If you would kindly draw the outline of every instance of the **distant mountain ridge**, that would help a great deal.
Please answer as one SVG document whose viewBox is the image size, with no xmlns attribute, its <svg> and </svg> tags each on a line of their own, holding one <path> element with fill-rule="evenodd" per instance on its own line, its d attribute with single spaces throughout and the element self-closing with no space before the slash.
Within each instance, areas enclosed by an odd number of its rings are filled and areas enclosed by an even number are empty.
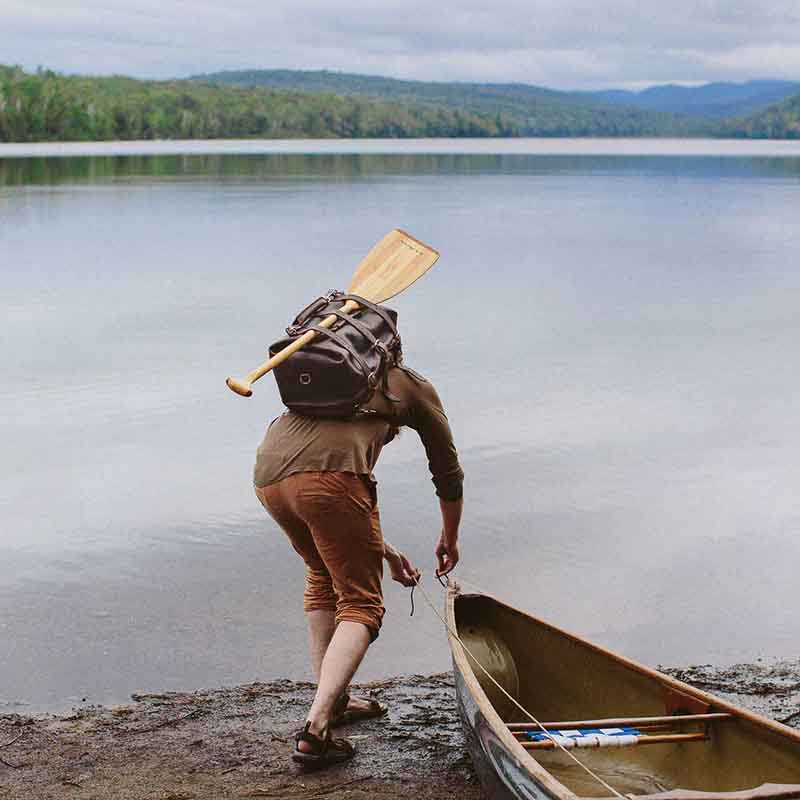
<svg viewBox="0 0 800 800">
<path fill-rule="evenodd" d="M 34 72 L 0 64 L 0 142 L 73 141 L 130 139 L 299 138 L 580 137 L 679 137 L 800 138 L 800 92 L 745 118 L 714 118 L 708 113 L 691 115 L 650 110 L 614 98 L 558 91 L 522 84 L 482 84 L 430 83 L 336 73 L 277 70 L 224 73 L 170 81 L 147 81 L 118 76 L 108 77 L 65 75 L 42 68 Z M 749 103 L 790 87 L 762 86 L 763 92 L 753 90 L 745 101 Z M 717 104 L 745 102 L 741 95 L 733 99 L 717 87 Z"/>
<path fill-rule="evenodd" d="M 418 106 L 442 107 L 466 113 L 496 117 L 507 136 L 694 136 L 714 135 L 716 129 L 713 120 L 645 109 L 597 98 L 586 93 L 566 92 L 520 83 L 494 84 L 417 81 L 330 71 L 306 71 L 277 69 L 227 71 L 191 76 L 189 80 L 212 84 L 331 95 Z"/>
<path fill-rule="evenodd" d="M 523 83 L 428 82 L 323 70 L 315 71 L 266 69 L 255 70 L 225 71 L 194 76 L 189 79 L 241 86 L 263 86 L 285 90 L 371 96 L 413 102 L 431 102 L 477 108 L 494 107 L 501 110 L 519 111 L 519 104 L 538 103 L 547 108 L 577 107 L 607 112 L 613 107 L 714 120 L 745 117 L 759 112 L 794 95 L 800 95 L 800 82 L 769 80 L 757 80 L 741 83 L 719 82 L 690 87 L 673 84 L 654 86 L 644 90 L 561 91 Z M 699 134 L 703 125 L 694 120 Z"/>
<path fill-rule="evenodd" d="M 522 83 L 490 83 L 426 81 L 393 78 L 382 76 L 324 70 L 259 69 L 255 70 L 230 70 L 190 76 L 188 80 L 195 80 L 243 86 L 267 86 L 271 88 L 318 93 L 358 94 L 438 102 L 445 98 L 476 96 L 481 97 L 522 97 L 528 100 L 537 99 L 568 103 L 577 100 L 584 104 L 593 105 L 592 98 L 583 96 L 570 97 L 570 93 Z M 599 104 L 607 105 L 602 99 Z"/>
<path fill-rule="evenodd" d="M 750 116 L 794 95 L 800 95 L 800 82 L 765 80 L 757 80 L 743 83 L 716 82 L 694 87 L 671 84 L 655 86 L 640 91 L 612 90 L 589 92 L 588 96 L 614 103 L 636 106 L 643 109 L 704 116 L 718 119 Z"/>
</svg>

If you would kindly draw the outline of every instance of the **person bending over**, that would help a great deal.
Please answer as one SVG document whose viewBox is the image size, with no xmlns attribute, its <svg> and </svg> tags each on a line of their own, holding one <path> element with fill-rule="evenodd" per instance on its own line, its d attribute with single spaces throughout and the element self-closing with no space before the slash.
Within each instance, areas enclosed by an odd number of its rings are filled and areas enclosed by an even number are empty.
<svg viewBox="0 0 800 800">
<path fill-rule="evenodd" d="M 405 366 L 393 366 L 387 374 L 387 392 L 376 391 L 365 412 L 350 419 L 329 419 L 306 416 L 288 411 L 272 421 L 258 449 L 254 471 L 255 491 L 262 505 L 278 524 L 306 565 L 304 604 L 310 635 L 310 658 L 318 687 L 303 730 L 297 734 L 292 759 L 307 765 L 322 766 L 351 758 L 355 751 L 347 740 L 331 738 L 331 729 L 337 725 L 383 714 L 387 709 L 376 701 L 348 696 L 348 687 L 368 648 L 378 636 L 384 612 L 381 582 L 385 559 L 393 579 L 405 586 L 413 586 L 421 575 L 404 554 L 385 541 L 381 532 L 375 481 L 372 472 L 382 449 L 405 425 L 417 431 L 425 449 L 441 511 L 442 527 L 435 549 L 438 576 L 448 574 L 459 561 L 458 540 L 463 501 L 463 477 L 449 424 L 436 390 L 429 381 Z"/>
</svg>

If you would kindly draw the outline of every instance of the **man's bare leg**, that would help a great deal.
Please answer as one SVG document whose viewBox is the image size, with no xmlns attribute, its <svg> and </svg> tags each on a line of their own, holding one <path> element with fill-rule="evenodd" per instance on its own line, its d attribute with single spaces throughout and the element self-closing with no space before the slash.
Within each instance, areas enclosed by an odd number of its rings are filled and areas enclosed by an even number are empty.
<svg viewBox="0 0 800 800">
<path fill-rule="evenodd" d="M 363 624 L 350 621 L 342 621 L 336 628 L 328 646 L 322 661 L 316 695 L 307 718 L 312 734 L 322 737 L 326 734 L 331 717 L 333 707 L 337 700 L 346 689 L 366 653 L 371 640 L 369 629 Z M 312 747 L 306 742 L 301 740 L 297 746 L 303 751 L 311 753 Z"/>
<path fill-rule="evenodd" d="M 319 682 L 322 662 L 336 627 L 335 620 L 335 613 L 331 610 L 314 610 L 307 613 L 309 626 L 310 654 L 313 673 L 318 684 Z M 346 710 L 351 711 L 369 711 L 373 704 L 368 698 L 350 697 Z"/>
<path fill-rule="evenodd" d="M 335 620 L 335 611 L 326 609 L 307 611 L 307 616 L 309 627 L 309 638 L 311 665 L 316 681 L 319 682 L 322 662 L 336 627 Z"/>
</svg>

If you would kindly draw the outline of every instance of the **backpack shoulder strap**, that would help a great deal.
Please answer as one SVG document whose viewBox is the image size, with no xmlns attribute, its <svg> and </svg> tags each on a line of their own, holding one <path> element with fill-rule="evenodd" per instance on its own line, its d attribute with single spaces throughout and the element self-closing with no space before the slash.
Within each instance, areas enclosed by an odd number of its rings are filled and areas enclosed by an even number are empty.
<svg viewBox="0 0 800 800">
<path fill-rule="evenodd" d="M 427 379 L 418 372 L 404 364 L 398 364 L 397 367 L 410 377 L 417 383 L 419 384 L 430 383 Z"/>
</svg>

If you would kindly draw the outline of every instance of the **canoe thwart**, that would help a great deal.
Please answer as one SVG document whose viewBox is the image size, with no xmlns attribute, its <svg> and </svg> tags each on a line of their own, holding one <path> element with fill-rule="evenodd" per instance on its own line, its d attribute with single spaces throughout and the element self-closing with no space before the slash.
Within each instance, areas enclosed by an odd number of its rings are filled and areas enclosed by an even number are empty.
<svg viewBox="0 0 800 800">
<path fill-rule="evenodd" d="M 706 723 L 710 722 L 734 719 L 734 715 L 727 713 L 710 713 L 706 714 L 691 714 L 664 716 L 612 718 L 590 720 L 545 722 L 540 725 L 531 722 L 515 723 L 508 723 L 507 727 L 511 731 L 538 731 L 543 727 L 547 729 L 620 727 L 632 726 L 661 725 L 665 724 L 699 722 Z"/>
</svg>

